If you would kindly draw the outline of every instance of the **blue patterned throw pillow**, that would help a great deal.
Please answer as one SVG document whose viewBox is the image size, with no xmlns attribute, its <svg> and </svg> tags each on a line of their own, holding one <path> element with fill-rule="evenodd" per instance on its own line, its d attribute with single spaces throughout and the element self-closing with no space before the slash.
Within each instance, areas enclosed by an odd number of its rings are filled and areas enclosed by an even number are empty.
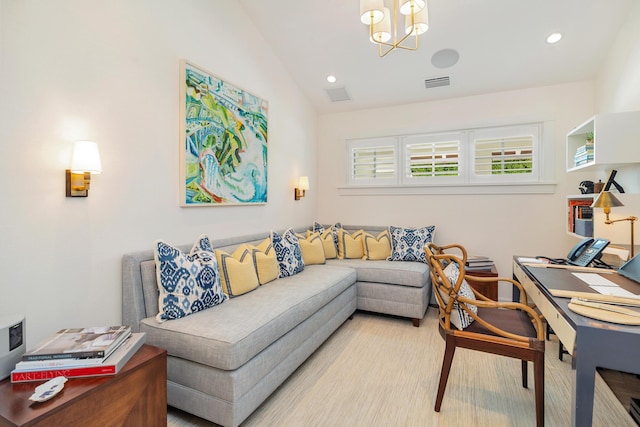
<svg viewBox="0 0 640 427">
<path fill-rule="evenodd" d="M 157 241 L 154 250 L 154 254 L 159 292 L 159 312 L 156 318 L 160 322 L 173 319 L 177 319 L 222 303 L 226 298 L 222 290 L 216 258 L 209 239 L 205 234 L 198 238 L 189 254 L 185 254 L 179 249 L 162 241 Z"/>
<path fill-rule="evenodd" d="M 338 222 L 331 226 L 331 230 L 334 237 L 334 241 L 337 248 L 338 245 L 338 238 L 339 230 L 343 229 L 342 223 Z"/>
<path fill-rule="evenodd" d="M 457 328 L 461 330 L 467 328 L 475 319 L 455 301 L 452 306 L 450 318 L 451 323 Z M 460 270 L 458 264 L 455 262 L 451 262 L 445 269 L 443 272 L 447 277 L 452 287 L 455 286 L 460 274 Z M 463 279 L 458 292 L 459 295 L 468 299 L 475 300 L 475 295 L 467 281 Z M 476 305 L 466 304 L 467 308 L 477 315 L 478 310 Z M 444 294 L 443 292 L 440 292 L 444 303 L 448 304 L 449 300 L 449 296 Z"/>
<path fill-rule="evenodd" d="M 312 231 L 320 234 L 324 233 L 325 229 L 325 227 L 321 224 L 316 221 L 316 222 L 313 223 L 312 227 Z"/>
<path fill-rule="evenodd" d="M 389 231 L 391 237 L 392 249 L 391 255 L 386 259 L 390 261 L 414 261 L 427 263 L 424 246 L 433 241 L 433 235 L 436 227 L 432 225 L 427 227 L 417 228 L 410 228 L 390 226 Z"/>
<path fill-rule="evenodd" d="M 279 278 L 292 276 L 304 270 L 304 265 L 301 248 L 297 237 L 294 230 L 291 228 L 284 232 L 281 237 L 277 232 L 271 232 L 271 238 L 273 247 L 276 253 L 276 257 L 279 265 Z"/>
</svg>

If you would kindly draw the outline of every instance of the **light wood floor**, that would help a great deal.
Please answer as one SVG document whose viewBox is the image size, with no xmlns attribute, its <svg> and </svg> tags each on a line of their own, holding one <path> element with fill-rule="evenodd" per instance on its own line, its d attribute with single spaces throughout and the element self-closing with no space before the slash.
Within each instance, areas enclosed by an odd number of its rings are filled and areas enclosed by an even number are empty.
<svg viewBox="0 0 640 427">
<path fill-rule="evenodd" d="M 520 364 L 518 360 L 460 349 L 456 352 L 441 412 L 436 414 L 433 409 L 445 343 L 438 333 L 435 308 L 429 308 L 422 325 L 415 329 L 409 320 L 359 312 L 341 327 L 266 401 L 244 422 L 241 426 L 367 426 L 535 426 L 535 418 L 532 369 L 530 363 L 529 390 L 521 387 Z M 569 426 L 571 418 L 571 367 L 568 355 L 562 363 L 557 357 L 557 338 L 553 336 L 547 343 L 545 366 L 545 421 L 547 426 Z M 636 426 L 621 403 L 601 378 L 597 375 L 593 426 Z M 173 427 L 210 426 L 214 424 L 169 407 L 168 426 Z"/>
</svg>

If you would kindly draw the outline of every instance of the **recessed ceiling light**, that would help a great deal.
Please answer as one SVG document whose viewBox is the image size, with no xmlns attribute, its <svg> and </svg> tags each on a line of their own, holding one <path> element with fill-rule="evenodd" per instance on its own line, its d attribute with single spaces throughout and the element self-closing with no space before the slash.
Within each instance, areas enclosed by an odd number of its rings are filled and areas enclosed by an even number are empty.
<svg viewBox="0 0 640 427">
<path fill-rule="evenodd" d="M 562 34 L 558 33 L 553 33 L 547 37 L 547 43 L 552 44 L 556 43 L 561 40 L 562 36 Z"/>
<path fill-rule="evenodd" d="M 327 81 L 331 83 L 335 83 L 337 79 L 336 78 L 336 77 L 332 75 L 328 75 L 330 76 L 327 76 Z"/>
</svg>

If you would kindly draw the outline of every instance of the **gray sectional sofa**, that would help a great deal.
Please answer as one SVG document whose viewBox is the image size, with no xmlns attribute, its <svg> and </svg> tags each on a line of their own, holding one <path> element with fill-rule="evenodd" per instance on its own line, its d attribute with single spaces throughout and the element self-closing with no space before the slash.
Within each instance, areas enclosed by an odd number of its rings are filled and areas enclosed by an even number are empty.
<svg viewBox="0 0 640 427">
<path fill-rule="evenodd" d="M 358 309 L 411 318 L 416 327 L 425 314 L 431 297 L 431 285 L 427 264 L 415 262 L 367 261 L 357 259 L 329 260 L 323 265 L 310 265 L 292 277 L 282 278 L 218 305 L 182 318 L 159 323 L 155 317 L 158 312 L 158 291 L 153 250 L 124 254 L 122 261 L 123 324 L 131 325 L 133 330 L 147 332 L 146 343 L 167 349 L 167 404 L 225 426 L 237 426 L 247 417 L 313 353 L 318 347 Z M 243 243 L 257 244 L 270 234 L 264 233 L 212 241 L 214 248 L 230 252 Z M 347 230 L 363 229 L 375 234 L 386 228 L 345 226 Z M 186 245 L 179 248 L 188 253 L 192 245 Z"/>
</svg>

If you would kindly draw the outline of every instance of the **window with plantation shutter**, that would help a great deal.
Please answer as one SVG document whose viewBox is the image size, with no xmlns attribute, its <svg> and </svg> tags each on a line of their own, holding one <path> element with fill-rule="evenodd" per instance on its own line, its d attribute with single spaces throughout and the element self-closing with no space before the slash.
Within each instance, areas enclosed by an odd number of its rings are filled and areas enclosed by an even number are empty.
<svg viewBox="0 0 640 427">
<path fill-rule="evenodd" d="M 537 181 L 538 135 L 539 131 L 538 126 L 530 126 L 517 126 L 478 130 L 472 132 L 473 173 L 479 180 L 503 181 L 508 182 Z"/>
<path fill-rule="evenodd" d="M 350 145 L 350 182 L 355 184 L 386 183 L 396 183 L 397 167 L 397 143 L 395 138 L 383 138 L 381 139 L 352 141 Z"/>
<path fill-rule="evenodd" d="M 515 137 L 511 138 L 490 139 L 479 140 L 475 142 L 475 173 L 479 175 L 514 174 L 528 174 L 532 173 L 532 164 L 533 154 L 531 137 Z"/>
<path fill-rule="evenodd" d="M 474 188 L 471 192 L 536 192 L 531 185 L 538 185 L 543 192 L 553 191 L 553 122 L 471 129 L 441 133 L 426 133 L 377 138 L 347 140 L 348 156 L 348 188 L 367 187 L 371 189 L 376 187 L 385 188 L 381 194 L 421 194 L 434 193 L 443 194 L 450 189 L 458 194 Z"/>
<path fill-rule="evenodd" d="M 460 133 L 455 134 L 439 135 L 425 135 L 409 136 L 402 139 L 401 145 L 404 150 L 404 173 L 405 181 L 426 181 L 446 177 L 450 180 L 461 175 L 460 162 L 460 148 L 461 146 Z"/>
</svg>

